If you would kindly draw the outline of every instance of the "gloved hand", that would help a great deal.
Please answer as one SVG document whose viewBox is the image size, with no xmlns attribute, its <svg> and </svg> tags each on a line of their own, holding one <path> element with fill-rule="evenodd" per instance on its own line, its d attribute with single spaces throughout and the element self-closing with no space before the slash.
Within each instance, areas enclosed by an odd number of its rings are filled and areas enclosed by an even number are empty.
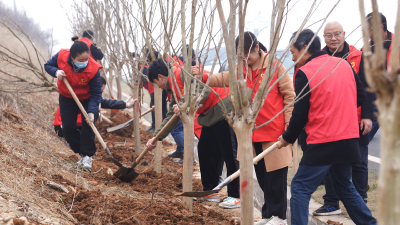
<svg viewBox="0 0 400 225">
<path fill-rule="evenodd" d="M 137 101 L 137 99 L 133 99 L 128 103 L 126 103 L 126 108 L 132 108 Z"/>
<path fill-rule="evenodd" d="M 86 119 L 86 121 L 88 124 L 92 124 L 94 121 L 94 114 L 92 113 L 88 113 L 89 120 Z"/>
<path fill-rule="evenodd" d="M 60 80 L 64 79 L 63 78 L 63 77 L 67 77 L 67 76 L 63 70 L 57 70 L 56 73 L 56 77 Z"/>
</svg>

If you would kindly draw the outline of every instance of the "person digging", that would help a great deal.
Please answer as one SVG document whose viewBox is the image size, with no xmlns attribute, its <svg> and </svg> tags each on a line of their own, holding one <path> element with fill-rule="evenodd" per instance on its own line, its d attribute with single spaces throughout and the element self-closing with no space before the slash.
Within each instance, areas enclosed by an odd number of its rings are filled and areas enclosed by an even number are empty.
<svg viewBox="0 0 400 225">
<path fill-rule="evenodd" d="M 202 129 L 198 146 L 198 150 L 203 191 L 211 190 L 218 185 L 219 177 L 217 169 L 221 156 L 226 164 L 228 176 L 232 174 L 238 170 L 237 162 L 232 150 L 232 145 L 230 129 L 228 122 L 224 119 L 222 107 L 219 103 L 219 99 L 214 93 L 207 89 L 201 102 L 202 106 L 198 110 L 199 115 L 197 119 L 199 125 L 203 126 Z M 167 116 L 163 121 L 160 127 L 155 131 L 154 136 L 156 136 L 173 115 L 180 113 L 176 103 L 179 99 L 179 95 L 176 91 L 176 85 L 172 85 L 172 79 L 169 75 L 168 67 L 173 68 L 170 64 L 162 59 L 156 59 L 149 67 L 149 78 L 150 82 L 155 83 L 161 88 L 172 94 L 175 92 L 178 99 L 172 98 Z M 228 198 L 223 202 L 219 204 L 220 207 L 229 208 L 236 208 L 240 207 L 239 178 L 228 184 Z M 219 95 L 228 112 L 232 110 L 231 106 L 227 98 L 227 94 L 223 88 L 213 88 Z M 181 68 L 178 67 L 173 69 L 175 75 L 179 90 L 183 90 L 185 77 L 182 73 Z M 221 195 L 217 193 L 212 195 L 200 198 L 204 201 L 220 202 Z M 175 124 L 171 124 L 171 126 L 164 132 L 159 141 L 163 140 L 172 130 Z M 147 142 L 147 147 L 151 150 L 157 146 L 152 144 L 154 137 Z M 200 84 L 200 93 L 205 86 Z M 181 120 L 176 120 L 173 122 L 177 123 Z"/>
</svg>

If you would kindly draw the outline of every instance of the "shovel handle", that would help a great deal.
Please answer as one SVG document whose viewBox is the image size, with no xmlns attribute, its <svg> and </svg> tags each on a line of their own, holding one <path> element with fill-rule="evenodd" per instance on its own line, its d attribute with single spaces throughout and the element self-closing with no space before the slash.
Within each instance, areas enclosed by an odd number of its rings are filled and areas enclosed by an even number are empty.
<svg viewBox="0 0 400 225">
<path fill-rule="evenodd" d="M 88 115 L 86 111 L 82 105 L 78 98 L 74 92 L 68 81 L 64 78 L 63 77 L 63 81 L 67 87 L 73 98 L 77 104 L 85 118 L 88 120 L 90 120 Z M 94 132 L 96 136 L 99 140 L 102 146 L 106 151 L 109 156 L 112 157 L 111 153 L 108 151 L 106 150 L 108 149 L 107 146 L 96 128 L 93 123 L 89 123 L 90 126 Z"/>
<path fill-rule="evenodd" d="M 258 155 L 254 158 L 253 159 L 253 164 L 256 164 L 258 162 L 268 154 L 277 148 L 280 142 L 278 141 Z M 239 177 L 240 173 L 240 169 L 230 176 L 230 181 L 232 181 L 238 177 Z"/>
<path fill-rule="evenodd" d="M 105 116 L 102 114 L 100 114 L 102 119 L 107 123 L 111 125 L 113 124 L 113 122 Z"/>
<path fill-rule="evenodd" d="M 140 115 L 140 118 L 149 113 L 153 111 L 154 110 L 154 106 L 151 106 L 153 107 L 144 112 Z"/>
<path fill-rule="evenodd" d="M 174 121 L 178 117 L 175 113 L 171 118 L 164 126 L 156 136 L 154 137 L 152 142 L 150 143 L 153 145 L 154 145 L 165 131 Z M 142 160 L 144 156 L 149 150 L 149 149 L 147 146 L 141 154 L 140 154 L 131 167 L 133 168 Z"/>
</svg>

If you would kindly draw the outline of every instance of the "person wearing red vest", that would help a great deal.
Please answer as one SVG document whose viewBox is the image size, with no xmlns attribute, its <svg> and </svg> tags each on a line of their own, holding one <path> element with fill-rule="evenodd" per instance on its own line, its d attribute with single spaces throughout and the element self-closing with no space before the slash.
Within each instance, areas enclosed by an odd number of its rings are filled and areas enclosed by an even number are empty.
<svg viewBox="0 0 400 225">
<path fill-rule="evenodd" d="M 83 42 L 78 41 L 78 37 L 71 38 L 74 42 L 70 49 L 62 49 L 49 60 L 44 66 L 47 73 L 54 77 L 58 78 L 57 84 L 59 91 L 59 100 L 61 119 L 63 126 L 63 133 L 68 144 L 73 151 L 81 155 L 81 160 L 77 163 L 85 169 L 91 171 L 92 165 L 92 156 L 96 153 L 95 139 L 95 135 L 88 123 L 94 123 L 98 116 L 98 110 L 102 92 L 101 89 L 102 85 L 99 70 L 103 67 L 90 57 L 90 52 L 88 46 Z M 66 78 L 85 109 L 89 115 L 90 121 L 82 120 L 82 132 L 78 132 L 76 124 L 77 118 L 81 112 L 62 79 Z"/>
<path fill-rule="evenodd" d="M 392 41 L 393 33 L 387 30 L 387 21 L 385 16 L 381 13 L 379 13 L 381 18 L 381 25 L 380 29 L 371 29 L 373 28 L 372 23 L 372 13 L 370 13 L 366 16 L 368 23 L 368 27 L 370 31 L 370 39 L 371 51 L 374 52 L 376 43 L 374 41 L 374 32 L 380 32 L 382 33 L 383 41 L 383 46 L 387 51 L 386 60 L 387 70 L 389 71 L 390 56 L 392 48 Z M 376 117 L 374 117 L 371 132 L 367 135 L 369 135 L 369 140 L 371 141 L 375 135 L 379 128 L 379 125 Z M 374 112 L 378 112 L 378 111 L 375 105 L 374 108 Z M 363 73 L 364 68 L 361 68 L 362 70 Z M 374 94 L 374 96 L 374 101 L 376 98 Z M 400 59 L 400 54 L 399 57 Z"/>
<path fill-rule="evenodd" d="M 224 118 L 224 114 L 218 97 L 210 90 L 206 89 L 204 97 L 200 103 L 202 105 L 197 111 L 198 115 L 197 120 L 202 129 L 198 146 L 198 151 L 200 164 L 201 176 L 204 191 L 214 189 L 218 184 L 219 178 L 217 167 L 221 157 L 224 159 L 227 169 L 227 176 L 231 175 L 239 169 L 237 161 L 232 151 L 231 130 L 229 124 Z M 161 88 L 171 94 L 176 93 L 176 100 L 174 96 L 171 100 L 167 116 L 163 121 L 161 125 L 154 134 L 155 137 L 174 114 L 174 110 L 177 109 L 176 102 L 180 101 L 179 92 L 183 95 L 184 83 L 183 79 L 190 79 L 181 72 L 181 68 L 174 68 L 174 73 L 177 81 L 177 85 L 173 82 L 168 70 L 168 66 L 173 67 L 162 59 L 156 59 L 149 67 L 149 81 L 155 83 Z M 236 199 L 240 204 L 239 193 L 239 180 L 237 178 L 228 185 L 228 196 Z M 213 88 L 218 94 L 229 113 L 232 109 L 224 89 L 220 88 Z M 220 202 L 220 193 L 202 198 L 205 201 Z M 161 136 L 160 141 L 166 137 L 180 120 L 178 118 Z M 151 144 L 152 138 L 147 142 L 147 147 L 151 149 L 157 147 Z M 201 92 L 205 86 L 198 83 Z"/>
<path fill-rule="evenodd" d="M 315 35 L 313 31 L 306 29 L 301 32 L 295 42 L 290 48 L 294 61 L 300 60 L 297 65 L 299 69 L 296 75 L 295 90 L 298 100 L 295 104 L 288 128 L 279 139 L 280 143 L 278 149 L 295 142 L 304 127 L 307 133 L 307 149 L 304 153 L 297 172 L 291 183 L 291 192 L 292 196 L 290 202 L 292 224 L 308 224 L 309 210 L 309 202 L 312 194 L 328 172 L 330 174 L 336 193 L 344 204 L 352 220 L 357 224 L 367 224 L 372 225 L 376 224 L 376 219 L 372 217 L 371 212 L 351 181 L 351 175 L 352 163 L 360 162 L 360 157 L 358 140 L 359 136 L 359 128 L 357 116 L 357 107 L 362 105 L 366 98 L 364 88 L 358 76 L 346 60 L 336 57 L 329 56 L 326 51 L 320 51 L 321 45 L 319 37 L 312 40 Z M 290 38 L 293 39 L 296 33 Z"/>
<path fill-rule="evenodd" d="M 100 48 L 96 46 L 97 45 L 93 43 L 94 34 L 93 31 L 89 30 L 85 30 L 82 35 L 82 38 L 78 41 L 84 42 L 89 48 L 90 53 L 90 57 L 96 61 L 98 60 L 102 60 L 104 56 Z"/>
<path fill-rule="evenodd" d="M 288 167 L 292 160 L 292 151 L 290 145 L 283 150 L 275 150 L 266 156 L 254 166 L 258 182 L 264 193 L 264 204 L 262 208 L 262 219 L 255 224 L 266 224 L 267 222 L 279 224 L 286 224 L 287 198 L 287 179 Z M 244 76 L 247 88 L 254 89 L 252 99 L 258 90 L 268 66 L 269 56 L 266 49 L 263 44 L 258 41 L 256 36 L 250 32 L 244 32 Z M 295 96 L 292 81 L 289 74 L 285 72 L 284 66 L 280 63 L 276 70 L 271 77 L 272 81 L 271 86 L 280 76 L 284 76 L 272 89 L 265 100 L 263 106 L 258 115 L 255 122 L 256 127 L 268 121 L 284 109 L 285 106 L 292 102 Z M 267 125 L 255 130 L 252 135 L 253 149 L 254 157 L 275 143 L 285 130 L 288 123 L 291 117 L 293 106 L 287 108 L 284 112 Z M 229 71 L 217 74 L 213 74 L 209 83 L 209 87 L 218 87 L 229 86 Z M 203 82 L 207 81 L 208 76 L 203 76 Z M 237 36 L 236 41 L 236 47 L 238 44 L 239 38 Z M 279 61 L 275 60 L 275 65 Z M 246 69 L 246 61 L 248 66 Z"/>
<path fill-rule="evenodd" d="M 62 124 L 60 111 L 60 107 L 58 107 L 56 111 L 54 120 L 53 124 L 56 134 L 60 137 L 64 137 L 62 129 Z M 76 125 L 78 130 L 81 131 L 82 129 L 82 121 L 81 114 L 79 114 L 77 120 L 77 125 Z"/>
<path fill-rule="evenodd" d="M 366 100 L 361 107 L 358 107 L 359 139 L 359 145 L 361 160 L 360 162 L 352 164 L 352 181 L 357 191 L 366 203 L 368 197 L 367 193 L 368 183 L 368 145 L 369 141 L 368 137 L 368 133 L 371 129 L 373 116 L 373 94 L 369 92 L 366 92 Z M 359 75 L 360 80 L 363 84 L 364 88 L 368 87 L 364 74 L 359 72 L 362 59 L 362 52 L 357 49 L 353 46 L 348 44 L 345 40 L 345 33 L 340 23 L 334 21 L 329 23 L 325 26 L 324 33 L 324 37 L 326 45 L 322 50 L 327 52 L 329 55 L 345 59 L 349 62 L 355 73 Z M 339 205 L 339 199 L 336 194 L 329 174 L 328 173 L 324 179 L 326 193 L 323 197 L 324 201 L 324 205 L 312 213 L 317 216 L 326 215 L 342 214 Z"/>
</svg>

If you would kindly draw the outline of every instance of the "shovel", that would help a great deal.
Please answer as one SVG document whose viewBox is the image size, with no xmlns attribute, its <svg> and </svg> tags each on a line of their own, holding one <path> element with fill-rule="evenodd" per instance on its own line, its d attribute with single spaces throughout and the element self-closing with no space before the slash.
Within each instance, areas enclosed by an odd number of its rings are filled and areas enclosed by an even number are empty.
<svg viewBox="0 0 400 225">
<path fill-rule="evenodd" d="M 131 119 L 130 120 L 126 122 L 110 128 L 107 128 L 107 132 L 111 132 L 124 128 L 128 127 L 130 123 L 131 123 L 135 120 L 133 118 Z M 143 113 L 140 117 L 144 116 L 145 115 L 154 110 L 154 105 L 153 107 Z"/>
<path fill-rule="evenodd" d="M 121 180 L 125 182 L 130 182 L 136 178 L 139 174 L 140 173 L 134 170 L 134 169 L 140 162 L 148 151 L 149 149 L 146 147 L 144 150 L 133 163 L 130 168 L 125 167 L 121 167 L 113 174 Z M 154 137 L 152 142 L 150 143 L 154 145 L 165 131 L 173 122 L 178 116 L 175 113 L 171 118 L 165 125 L 158 134 Z"/>
<path fill-rule="evenodd" d="M 96 136 L 99 140 L 102 146 L 105 150 L 108 155 L 111 159 L 114 164 L 121 168 L 123 165 L 119 162 L 114 159 L 112 155 L 104 141 L 96 128 L 93 123 L 89 123 L 90 126 L 94 132 Z M 63 80 L 63 81 L 67 87 L 73 98 L 77 104 L 85 118 L 89 121 L 89 117 L 87 113 L 74 92 L 69 83 L 64 77 Z"/>
<path fill-rule="evenodd" d="M 212 190 L 196 192 L 185 192 L 176 194 L 176 196 L 193 197 L 203 197 L 219 192 L 223 187 L 227 185 L 235 179 L 240 176 L 240 170 L 239 170 L 232 174 L 228 177 L 216 187 Z M 278 141 L 267 149 L 258 155 L 253 159 L 253 164 L 257 163 L 259 161 L 263 158 L 268 154 L 277 148 L 280 142 Z"/>
</svg>

